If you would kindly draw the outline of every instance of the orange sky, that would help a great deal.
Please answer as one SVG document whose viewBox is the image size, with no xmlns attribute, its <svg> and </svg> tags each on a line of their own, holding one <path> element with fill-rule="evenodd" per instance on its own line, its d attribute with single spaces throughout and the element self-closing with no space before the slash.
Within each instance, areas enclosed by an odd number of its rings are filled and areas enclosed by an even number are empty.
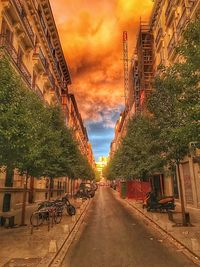
<svg viewBox="0 0 200 267">
<path fill-rule="evenodd" d="M 123 74 L 122 49 L 122 32 L 127 29 L 129 36 L 129 56 L 131 56 L 134 48 L 134 42 L 139 22 L 140 16 L 147 19 L 152 5 L 152 0 L 50 0 L 58 29 L 62 45 L 68 64 L 72 78 L 72 88 L 69 89 L 74 92 L 77 99 L 78 105 L 83 118 L 87 120 L 101 120 L 101 110 L 105 108 L 109 110 L 117 106 L 124 101 L 123 97 Z"/>
</svg>

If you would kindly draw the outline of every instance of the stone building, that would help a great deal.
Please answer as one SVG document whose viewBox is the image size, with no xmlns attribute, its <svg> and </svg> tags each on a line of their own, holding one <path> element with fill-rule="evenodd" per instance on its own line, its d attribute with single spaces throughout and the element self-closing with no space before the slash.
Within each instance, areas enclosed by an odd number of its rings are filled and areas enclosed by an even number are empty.
<svg viewBox="0 0 200 267">
<path fill-rule="evenodd" d="M 68 93 L 68 86 L 71 82 L 68 67 L 64 57 L 50 4 L 48 0 L 0 0 L 0 46 L 2 50 L 7 56 L 13 68 L 20 77 L 28 89 L 33 91 L 47 104 L 53 103 L 61 105 L 68 121 L 68 109 L 66 100 Z M 22 201 L 22 195 L 24 180 L 16 171 L 13 173 L 0 173 L 0 211 L 6 212 L 21 207 Z M 47 192 L 50 185 L 51 190 L 51 196 L 56 197 L 66 191 L 66 183 L 65 178 L 55 180 L 48 184 L 48 179 L 43 178 L 39 179 L 31 179 L 29 183 L 29 188 L 27 201 L 30 202 L 47 199 Z"/>
<path fill-rule="evenodd" d="M 167 66 L 179 60 L 175 51 L 176 46 L 181 40 L 183 31 L 186 27 L 189 21 L 193 20 L 199 14 L 200 6 L 200 0 L 156 0 L 154 3 L 152 12 L 149 23 L 147 23 L 140 21 L 135 50 L 131 63 L 129 77 L 128 107 L 124 108 L 129 112 L 120 115 L 120 117 L 116 124 L 115 131 L 115 136 L 111 144 L 110 154 L 111 158 L 119 145 L 119 141 L 122 137 L 127 124 L 126 121 L 132 116 L 137 113 L 144 113 L 148 112 L 145 107 L 145 102 L 151 89 L 151 85 L 152 79 L 157 72 L 160 64 Z M 181 168 L 181 178 L 183 182 L 185 203 L 189 206 L 196 207 L 200 207 L 200 178 L 199 151 L 197 148 L 195 152 L 188 156 L 182 161 Z M 176 172 L 174 172 L 174 177 L 161 174 L 157 174 L 152 177 L 152 185 L 154 190 L 159 194 L 174 194 L 178 199 L 179 195 L 179 188 L 176 176 Z M 187 145 L 192 146 L 194 140 L 191 140 L 192 143 Z"/>
<path fill-rule="evenodd" d="M 200 0 L 171 0 L 167 1 L 161 0 L 157 0 L 154 4 L 152 13 L 149 24 L 152 33 L 154 37 L 154 58 L 155 56 L 154 66 L 155 74 L 160 64 L 168 66 L 179 60 L 175 49 L 178 43 L 180 43 L 182 36 L 182 34 L 188 23 L 195 18 L 199 14 L 200 10 Z M 191 153 L 191 155 L 184 158 L 184 159 L 181 163 L 181 177 L 183 186 L 184 196 L 185 202 L 187 206 L 197 207 L 200 208 L 200 165 L 198 162 L 198 154 L 200 150 L 196 149 L 195 153 Z M 166 177 L 163 180 L 163 187 L 166 193 L 170 194 L 174 194 L 178 198 L 179 188 L 175 173 L 174 177 Z M 198 140 L 191 140 L 192 143 Z M 189 143 L 188 146 L 192 146 Z"/>
</svg>

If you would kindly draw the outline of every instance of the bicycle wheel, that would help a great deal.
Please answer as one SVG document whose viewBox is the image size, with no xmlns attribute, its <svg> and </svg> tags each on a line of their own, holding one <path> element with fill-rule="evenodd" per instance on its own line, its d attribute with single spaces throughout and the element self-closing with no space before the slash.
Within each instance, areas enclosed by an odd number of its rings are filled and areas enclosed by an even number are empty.
<svg viewBox="0 0 200 267">
<path fill-rule="evenodd" d="M 76 210 L 74 206 L 70 204 L 69 206 L 68 204 L 67 208 L 66 206 L 68 214 L 71 216 L 75 215 L 76 214 Z"/>
<path fill-rule="evenodd" d="M 32 226 L 36 227 L 41 225 L 43 222 L 43 217 L 41 212 L 35 211 L 37 212 L 33 212 L 30 218 L 30 222 Z"/>
<path fill-rule="evenodd" d="M 54 221 L 57 225 L 58 224 L 61 222 L 62 218 L 62 211 L 57 210 L 54 214 Z"/>
</svg>

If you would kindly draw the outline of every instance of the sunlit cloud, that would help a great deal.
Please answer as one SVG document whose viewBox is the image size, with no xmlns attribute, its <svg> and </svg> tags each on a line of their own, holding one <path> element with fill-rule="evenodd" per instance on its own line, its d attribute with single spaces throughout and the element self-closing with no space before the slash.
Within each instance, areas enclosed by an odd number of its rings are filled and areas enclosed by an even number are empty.
<svg viewBox="0 0 200 267">
<path fill-rule="evenodd" d="M 123 80 L 122 43 L 122 34 L 124 30 L 128 31 L 129 37 L 129 57 L 131 57 L 134 49 L 140 18 L 147 20 L 151 10 L 152 4 L 152 0 L 100 0 L 50 0 L 58 29 L 65 56 L 70 70 L 72 81 L 72 86 L 68 89 L 75 94 L 82 117 L 87 123 L 88 121 L 105 123 L 105 126 L 110 124 L 113 128 L 115 123 L 112 119 L 108 119 L 112 114 L 111 110 L 116 109 L 124 103 Z"/>
<path fill-rule="evenodd" d="M 140 18 L 147 19 L 151 9 L 152 1 L 148 0 L 141 1 L 137 0 L 95 0 L 91 1 L 73 0 L 51 0 L 52 8 L 59 31 L 62 44 L 71 73 L 73 85 L 73 90 L 76 96 L 81 112 L 85 110 L 85 101 L 83 101 L 83 96 L 91 102 L 95 104 L 97 100 L 102 103 L 102 108 L 107 107 L 113 107 L 119 103 L 123 103 L 123 71 L 123 65 L 121 60 L 122 56 L 122 34 L 123 30 L 127 30 L 129 34 L 129 45 L 130 57 L 134 48 L 134 43 Z M 93 106 L 90 106 L 91 110 L 88 115 L 89 106 L 86 107 L 86 112 L 83 112 L 83 118 L 88 119 L 93 112 Z M 105 98 L 106 100 L 100 101 L 101 98 Z M 92 117 L 96 117 L 95 113 Z"/>
</svg>

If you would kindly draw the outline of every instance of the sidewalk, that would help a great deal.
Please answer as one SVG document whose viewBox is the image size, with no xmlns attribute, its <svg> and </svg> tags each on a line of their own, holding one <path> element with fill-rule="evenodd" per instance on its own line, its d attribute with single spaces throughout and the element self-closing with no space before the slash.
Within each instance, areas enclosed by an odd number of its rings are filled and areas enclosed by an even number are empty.
<svg viewBox="0 0 200 267">
<path fill-rule="evenodd" d="M 139 213 L 144 216 L 156 226 L 166 233 L 175 240 L 176 244 L 179 248 L 183 250 L 185 249 L 198 258 L 200 258 L 200 210 L 192 208 L 187 208 L 187 212 L 189 212 L 190 216 L 191 226 L 184 227 L 175 225 L 182 222 L 181 211 L 180 206 L 177 202 L 176 208 L 173 214 L 174 222 L 170 221 L 167 213 L 153 212 L 147 212 L 146 209 L 143 209 L 142 206 L 143 203 L 135 200 L 129 199 L 124 200 L 133 207 Z"/>
<path fill-rule="evenodd" d="M 47 254 L 49 258 L 49 253 L 54 254 L 62 245 L 68 235 L 75 225 L 77 220 L 84 211 L 89 202 L 87 201 L 83 202 L 80 200 L 73 203 L 77 210 L 76 216 L 68 216 L 65 210 L 62 220 L 60 224 L 55 224 L 48 230 L 48 224 L 41 225 L 37 230 L 35 227 L 31 227 L 29 219 L 30 219 L 30 214 L 36 209 L 37 203 L 27 207 L 26 212 L 26 222 L 27 226 L 10 228 L 0 227 L 0 242 L 1 246 L 0 253 L 0 267 L 5 266 L 5 267 L 26 266 L 31 267 L 36 266 Z M 16 212 L 15 216 L 15 223 L 20 224 L 20 212 Z"/>
</svg>

